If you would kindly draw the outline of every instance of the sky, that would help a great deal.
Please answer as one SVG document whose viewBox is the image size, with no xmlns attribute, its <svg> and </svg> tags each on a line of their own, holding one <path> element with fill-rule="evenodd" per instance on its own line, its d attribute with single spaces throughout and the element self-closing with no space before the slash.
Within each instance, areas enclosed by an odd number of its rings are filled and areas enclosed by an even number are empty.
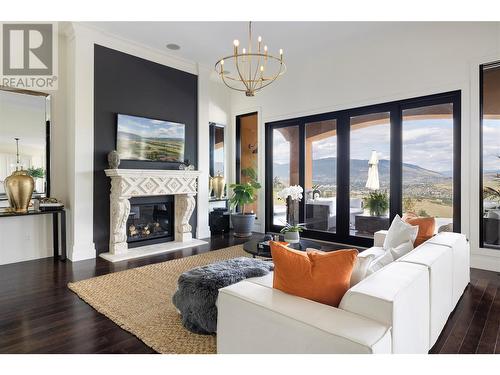
<svg viewBox="0 0 500 375">
<path fill-rule="evenodd" d="M 453 125 L 451 119 L 435 119 L 431 120 L 419 120 L 403 121 L 403 162 L 416 165 L 423 168 L 439 172 L 447 172 L 453 170 Z M 377 150 L 379 158 L 389 160 L 390 156 L 390 138 L 389 123 L 356 130 L 351 132 L 351 159 L 369 160 L 372 150 Z M 321 141 L 315 142 L 313 148 L 313 158 L 318 159 L 336 156 L 336 137 L 330 137 Z M 274 162 L 282 164 L 288 163 L 290 153 L 288 144 L 278 131 L 274 131 Z M 500 146 L 500 124 L 491 129 L 495 130 L 497 146 Z M 486 136 L 485 138 L 485 149 L 495 149 L 495 145 L 486 147 Z M 485 125 L 485 132 L 490 131 Z M 489 141 L 491 143 L 495 143 L 494 139 Z"/>
<path fill-rule="evenodd" d="M 184 125 L 177 123 L 159 120 L 150 119 L 119 114 L 118 117 L 118 131 L 126 132 L 142 136 L 143 137 L 168 138 L 177 138 L 184 139 Z"/>
</svg>

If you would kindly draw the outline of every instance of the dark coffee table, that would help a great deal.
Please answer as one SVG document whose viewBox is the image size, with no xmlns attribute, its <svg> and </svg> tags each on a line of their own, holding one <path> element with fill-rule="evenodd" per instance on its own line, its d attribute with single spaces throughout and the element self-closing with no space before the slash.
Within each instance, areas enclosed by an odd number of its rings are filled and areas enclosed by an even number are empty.
<svg viewBox="0 0 500 375">
<path fill-rule="evenodd" d="M 258 244 L 265 240 L 253 240 L 246 242 L 243 246 L 244 251 L 252 255 L 254 259 L 256 257 L 272 258 L 271 254 L 270 249 L 260 248 Z M 320 243 L 305 239 L 301 239 L 299 243 L 289 244 L 288 246 L 293 249 L 298 250 L 304 251 L 308 248 L 311 248 L 319 250 L 323 247 Z"/>
</svg>

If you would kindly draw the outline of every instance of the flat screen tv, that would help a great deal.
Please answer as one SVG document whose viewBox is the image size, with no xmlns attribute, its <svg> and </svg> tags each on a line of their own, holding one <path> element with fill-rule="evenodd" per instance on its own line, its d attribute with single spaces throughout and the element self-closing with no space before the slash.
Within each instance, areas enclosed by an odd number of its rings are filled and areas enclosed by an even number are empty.
<svg viewBox="0 0 500 375">
<path fill-rule="evenodd" d="M 185 125 L 180 123 L 121 114 L 117 115 L 117 150 L 122 160 L 135 160 L 165 162 L 184 162 L 185 133 Z"/>
</svg>

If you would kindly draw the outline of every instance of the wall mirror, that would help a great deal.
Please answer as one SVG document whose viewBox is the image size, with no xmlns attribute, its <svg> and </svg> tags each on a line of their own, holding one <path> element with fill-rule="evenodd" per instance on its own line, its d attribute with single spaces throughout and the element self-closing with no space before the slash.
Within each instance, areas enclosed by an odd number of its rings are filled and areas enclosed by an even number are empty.
<svg viewBox="0 0 500 375">
<path fill-rule="evenodd" d="M 34 178 L 35 184 L 33 196 L 38 197 L 49 196 L 50 190 L 50 95 L 43 93 L 5 88 L 0 86 L 0 202 L 0 206 L 5 206 L 7 202 L 4 185 L 5 178 L 18 168 L 26 170 Z M 16 138 L 19 138 L 19 162 L 16 155 Z"/>
<path fill-rule="evenodd" d="M 224 125 L 210 123 L 210 175 L 215 176 L 219 173 L 225 177 L 225 129 Z"/>
</svg>

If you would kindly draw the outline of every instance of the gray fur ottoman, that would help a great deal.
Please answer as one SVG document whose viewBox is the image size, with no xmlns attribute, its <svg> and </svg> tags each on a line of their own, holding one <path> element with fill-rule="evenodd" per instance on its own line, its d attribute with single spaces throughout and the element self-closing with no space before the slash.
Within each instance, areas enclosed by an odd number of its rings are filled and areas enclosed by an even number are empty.
<svg viewBox="0 0 500 375">
<path fill-rule="evenodd" d="M 239 257 L 200 267 L 195 268 L 182 274 L 179 278 L 178 283 L 178 288 L 172 298 L 172 302 L 181 314 L 183 326 L 190 331 L 199 334 L 212 334 L 216 332 L 217 326 L 217 311 L 216 302 L 219 289 L 238 282 L 247 278 L 262 276 L 268 274 L 274 267 L 272 262 L 243 257 Z"/>
</svg>

